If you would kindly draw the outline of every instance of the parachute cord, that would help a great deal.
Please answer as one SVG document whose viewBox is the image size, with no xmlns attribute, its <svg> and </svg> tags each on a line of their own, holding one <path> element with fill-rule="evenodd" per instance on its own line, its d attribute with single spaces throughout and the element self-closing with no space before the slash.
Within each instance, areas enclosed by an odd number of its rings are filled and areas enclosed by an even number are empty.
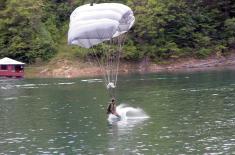
<svg viewBox="0 0 235 155">
<path fill-rule="evenodd" d="M 111 69 L 111 65 L 110 58 L 111 60 L 110 56 L 111 54 L 109 53 L 111 53 L 110 49 L 111 45 L 110 44 L 112 43 L 109 43 L 108 48 L 109 49 L 107 54 L 106 55 L 107 59 L 106 64 L 107 71 L 108 73 L 107 77 L 108 75 L 108 82 L 110 83 L 112 79 L 110 79 Z"/>
<path fill-rule="evenodd" d="M 105 86 L 106 88 L 109 82 L 108 76 L 108 72 L 106 71 L 104 65 L 104 61 L 102 65 L 101 60 L 100 62 L 98 56 L 93 47 L 92 48 L 94 54 L 95 54 L 97 61 L 99 65 L 102 70 L 104 77 L 105 82 Z M 100 39 L 101 37 L 102 39 L 102 35 L 99 34 L 97 30 L 96 32 Z M 90 43 L 90 40 L 89 41 Z"/>
<path fill-rule="evenodd" d="M 107 89 L 110 97 L 116 97 L 116 91 L 118 76 L 120 60 L 122 49 L 126 35 L 122 35 L 120 36 L 109 40 L 109 44 L 102 43 L 101 45 L 103 46 L 107 46 L 107 48 L 106 47 L 102 47 L 107 49 L 106 51 L 103 51 L 104 56 L 106 56 L 102 59 L 103 58 L 99 58 L 98 54 L 93 46 L 91 46 L 91 50 L 92 50 L 94 56 L 103 74 L 105 85 L 105 86 Z M 112 46 L 116 41 L 118 43 L 118 47 L 117 50 L 113 51 L 114 50 Z M 96 32 L 97 34 L 100 38 L 102 38 L 102 36 L 97 30 Z M 114 89 L 112 86 L 110 87 L 107 86 L 112 83 L 114 85 Z M 88 43 L 91 45 L 91 40 L 88 39 Z M 82 42 L 79 43 L 83 44 Z"/>
<path fill-rule="evenodd" d="M 98 56 L 93 47 L 94 46 L 91 46 L 91 47 L 93 54 L 94 54 L 99 66 L 100 66 L 101 70 L 101 73 L 102 71 L 104 75 L 103 75 L 105 82 L 105 88 L 107 85 L 107 81 L 104 68 L 100 62 Z M 90 45 L 93 45 L 91 43 L 89 39 L 88 40 Z"/>
<path fill-rule="evenodd" d="M 117 83 L 116 80 L 116 75 L 117 77 L 116 73 L 117 75 L 116 71 L 119 64 L 118 62 L 120 57 L 120 53 L 119 50 L 120 52 L 119 48 L 118 50 L 119 46 L 115 52 L 115 54 L 113 60 L 112 73 L 112 77 L 114 85 L 117 86 L 116 83 Z M 116 38 L 117 43 L 119 43 L 119 37 Z"/>
<path fill-rule="evenodd" d="M 94 52 L 95 57 L 97 60 L 99 67 L 100 65 L 101 71 L 102 72 L 104 73 L 104 70 L 102 66 L 99 61 L 98 57 L 93 47 L 91 45 L 92 48 L 91 47 L 93 54 Z M 107 80 L 104 74 L 105 86 L 106 88 L 107 84 L 106 85 L 107 82 Z M 79 43 L 85 47 L 85 46 L 82 42 L 78 41 Z M 90 46 L 91 44 L 90 39 L 89 41 L 88 39 Z"/>
<path fill-rule="evenodd" d="M 115 81 L 115 85 L 117 85 L 118 77 L 119 67 L 120 63 L 120 59 L 122 50 L 122 46 L 123 46 L 126 39 L 126 36 L 128 35 L 124 34 L 123 33 L 123 37 L 121 34 L 120 39 L 119 41 L 121 41 L 117 44 L 119 44 L 118 55 L 117 63 L 116 74 Z"/>
<path fill-rule="evenodd" d="M 117 78 L 119 70 L 120 59 L 121 51 L 121 47 L 119 44 L 118 53 L 117 64 L 116 68 L 115 79 L 115 86 L 117 83 L 118 78 L 117 80 Z M 118 41 L 119 43 L 119 40 Z"/>
<path fill-rule="evenodd" d="M 113 41 L 114 41 L 112 38 L 110 41 L 109 39 L 108 50 L 109 48 L 107 55 L 108 59 L 107 60 L 107 66 L 109 74 L 108 77 L 109 75 L 109 82 L 114 84 L 114 74 L 113 76 L 114 72 L 114 56 L 115 52 L 111 51 L 114 49 L 112 49 Z"/>
<path fill-rule="evenodd" d="M 116 72 L 115 70 L 116 73 L 114 73 L 115 75 L 115 80 L 114 78 L 115 86 L 117 85 L 117 79 L 118 81 L 117 77 L 119 70 L 120 57 L 121 51 L 121 46 L 120 39 L 122 35 L 117 37 L 118 48 L 117 51 L 118 49 L 117 54 L 116 68 Z M 120 28 L 119 29 L 120 31 Z"/>
<path fill-rule="evenodd" d="M 103 75 L 105 82 L 105 87 L 107 87 L 108 81 L 106 76 L 104 67 L 102 65 L 99 60 L 98 56 L 92 46 L 92 50 L 94 54 L 96 59 L 97 59 L 98 65 L 100 66 L 102 73 L 103 71 Z"/>
<path fill-rule="evenodd" d="M 114 75 L 113 77 L 114 71 L 114 60 L 115 50 L 114 52 L 112 46 L 114 43 L 114 39 L 111 39 L 109 42 L 109 46 L 108 50 L 109 48 L 108 55 L 109 58 L 107 62 L 108 63 L 110 75 L 109 74 L 110 78 L 110 82 L 112 82 L 114 84 Z M 111 98 L 115 98 L 115 92 L 116 88 L 108 88 L 110 89 L 108 90 Z M 114 86 L 116 87 L 116 85 L 114 85 Z"/>
<path fill-rule="evenodd" d="M 113 52 L 111 48 L 110 53 L 110 71 L 111 73 L 110 76 L 112 84 L 114 79 L 113 78 L 113 65 L 114 65 L 113 61 L 115 52 L 114 51 Z M 112 41 L 114 40 L 112 40 L 110 45 L 112 45 Z"/>
<path fill-rule="evenodd" d="M 107 46 L 108 46 L 108 49 L 103 51 L 105 52 L 103 53 L 107 58 L 106 64 L 104 60 L 105 58 L 101 60 L 103 60 L 101 64 L 103 65 L 102 68 L 103 66 L 105 76 L 106 76 L 107 83 L 106 84 L 106 88 L 107 86 L 110 82 L 111 81 L 110 78 L 110 67 L 109 69 L 110 65 L 110 64 L 107 63 L 109 62 L 108 59 L 110 59 L 109 52 L 110 54 L 110 44 L 107 44 L 103 43 L 100 45 Z M 96 31 L 98 36 L 100 37 L 98 38 L 103 38 L 101 34 L 100 36 L 100 33 L 97 32 L 99 31 Z"/>
</svg>

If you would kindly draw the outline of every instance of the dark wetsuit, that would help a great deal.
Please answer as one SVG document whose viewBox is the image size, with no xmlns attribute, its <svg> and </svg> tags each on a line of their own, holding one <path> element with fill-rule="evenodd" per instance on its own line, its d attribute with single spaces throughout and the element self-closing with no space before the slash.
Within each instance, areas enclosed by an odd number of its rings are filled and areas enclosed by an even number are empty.
<svg viewBox="0 0 235 155">
<path fill-rule="evenodd" d="M 116 111 L 116 107 L 115 103 L 110 103 L 108 106 L 107 110 L 107 114 L 112 114 L 118 117 L 120 117 L 120 116 Z"/>
</svg>

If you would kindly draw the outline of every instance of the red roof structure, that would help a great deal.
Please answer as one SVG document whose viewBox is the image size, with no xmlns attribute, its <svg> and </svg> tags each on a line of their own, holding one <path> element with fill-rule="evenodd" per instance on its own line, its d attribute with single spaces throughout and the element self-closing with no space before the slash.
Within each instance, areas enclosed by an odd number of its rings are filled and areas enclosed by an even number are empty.
<svg viewBox="0 0 235 155">
<path fill-rule="evenodd" d="M 9 77 L 23 77 L 24 75 L 24 67 L 25 63 L 20 62 L 6 57 L 2 59 L 0 59 L 0 76 Z"/>
</svg>

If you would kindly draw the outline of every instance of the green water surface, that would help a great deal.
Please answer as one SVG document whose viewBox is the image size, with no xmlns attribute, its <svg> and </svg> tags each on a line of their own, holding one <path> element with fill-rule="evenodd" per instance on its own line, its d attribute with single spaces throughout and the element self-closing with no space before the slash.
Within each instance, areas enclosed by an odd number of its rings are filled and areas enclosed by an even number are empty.
<svg viewBox="0 0 235 155">
<path fill-rule="evenodd" d="M 138 107 L 144 110 L 150 118 L 140 122 L 132 124 L 125 124 L 121 126 L 117 124 L 110 125 L 107 121 L 107 117 L 105 111 L 109 98 L 103 84 L 101 78 L 93 79 L 86 78 L 66 79 L 0 79 L 0 155 L 5 154 L 56 154 L 67 155 L 76 154 L 93 155 L 97 154 L 112 155 L 130 155 L 143 154 L 147 155 L 158 154 L 235 154 L 235 71 L 228 70 L 226 71 L 196 72 L 194 73 L 170 73 L 120 76 L 117 91 L 117 96 L 118 104 L 127 104 L 132 107 Z"/>
</svg>

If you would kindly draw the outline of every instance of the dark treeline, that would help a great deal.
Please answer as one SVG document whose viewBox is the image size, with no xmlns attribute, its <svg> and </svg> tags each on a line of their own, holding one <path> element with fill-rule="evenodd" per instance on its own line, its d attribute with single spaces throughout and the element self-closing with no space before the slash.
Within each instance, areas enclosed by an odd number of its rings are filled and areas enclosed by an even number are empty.
<svg viewBox="0 0 235 155">
<path fill-rule="evenodd" d="M 136 19 L 134 26 L 129 33 L 124 50 L 123 58 L 130 60 L 139 60 L 148 57 L 155 61 L 164 59 L 188 56 L 193 57 L 205 57 L 213 53 L 223 54 L 235 48 L 235 0 L 142 0 L 123 0 L 116 1 L 98 0 L 94 2 L 117 2 L 126 4 L 133 9 Z M 33 63 L 38 58 L 45 60 L 52 58 L 58 52 L 58 46 L 67 36 L 69 17 L 72 11 L 78 6 L 93 1 L 91 0 L 37 0 L 0 0 L 0 57 L 7 56 L 21 61 Z M 68 46 L 66 43 L 64 46 Z"/>
</svg>

